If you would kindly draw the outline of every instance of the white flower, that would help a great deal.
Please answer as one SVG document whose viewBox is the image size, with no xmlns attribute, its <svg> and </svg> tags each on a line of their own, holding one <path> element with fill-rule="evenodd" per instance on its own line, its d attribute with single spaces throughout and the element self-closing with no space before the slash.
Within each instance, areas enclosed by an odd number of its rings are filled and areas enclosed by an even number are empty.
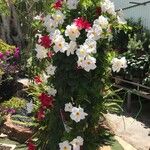
<svg viewBox="0 0 150 150">
<path fill-rule="evenodd" d="M 41 20 L 41 15 L 37 15 L 32 19 L 37 20 Z"/>
<path fill-rule="evenodd" d="M 74 54 L 75 51 L 77 47 L 77 43 L 74 41 L 72 41 L 69 43 L 66 53 L 68 57 L 70 54 Z"/>
<path fill-rule="evenodd" d="M 59 29 L 57 29 L 52 33 L 51 32 L 50 37 L 52 37 L 52 41 L 55 42 L 56 39 L 61 36 L 62 37 L 61 33 Z"/>
<path fill-rule="evenodd" d="M 119 72 L 121 68 L 122 69 L 125 69 L 127 66 L 127 62 L 125 58 L 125 57 L 120 58 L 122 59 L 114 58 L 113 57 L 112 64 L 112 68 L 113 72 Z"/>
<path fill-rule="evenodd" d="M 77 37 L 78 38 L 80 34 L 80 33 L 77 26 L 73 24 L 71 25 L 67 25 L 65 33 L 66 36 L 69 36 L 70 40 L 75 41 Z"/>
<path fill-rule="evenodd" d="M 52 19 L 50 15 L 48 15 L 43 19 L 44 21 L 43 25 L 46 27 L 46 28 L 48 32 L 54 32 L 56 28 L 58 25 L 55 21 L 55 20 Z"/>
<path fill-rule="evenodd" d="M 73 107 L 71 103 L 66 103 L 65 106 L 65 111 L 67 112 L 71 112 Z"/>
<path fill-rule="evenodd" d="M 83 58 L 87 56 L 88 55 L 87 50 L 88 46 L 86 45 L 79 45 L 81 46 L 77 49 L 76 53 L 78 57 Z"/>
<path fill-rule="evenodd" d="M 104 12 L 106 12 L 113 15 L 116 15 L 114 3 L 109 0 L 104 0 L 104 1 L 101 6 L 102 12 L 106 13 Z"/>
<path fill-rule="evenodd" d="M 76 9 L 78 4 L 79 0 L 67 0 L 67 5 L 69 9 Z"/>
<path fill-rule="evenodd" d="M 94 25 L 102 26 L 101 27 L 102 29 L 106 29 L 107 28 L 109 23 L 108 22 L 107 18 L 101 15 L 102 16 L 98 16 L 100 17 L 94 21 Z"/>
<path fill-rule="evenodd" d="M 64 53 L 67 49 L 68 47 L 68 43 L 65 42 L 65 40 L 62 35 L 58 36 L 57 36 L 54 42 L 55 44 L 53 48 L 54 48 L 54 50 L 56 53 L 60 51 L 60 52 Z"/>
<path fill-rule="evenodd" d="M 43 36 L 39 33 L 37 33 L 36 35 L 35 33 L 35 38 L 38 38 L 38 40 Z M 40 42 L 39 40 L 38 42 Z"/>
<path fill-rule="evenodd" d="M 76 137 L 78 138 L 72 139 L 74 140 L 70 142 L 73 146 L 73 150 L 80 150 L 80 148 L 83 144 L 84 141 L 82 137 L 80 136 Z"/>
<path fill-rule="evenodd" d="M 127 22 L 123 17 L 117 16 L 118 23 L 121 24 L 126 24 Z"/>
<path fill-rule="evenodd" d="M 98 40 L 100 39 L 102 32 L 102 28 L 101 27 L 97 25 L 93 25 L 93 27 L 92 28 L 88 30 L 87 36 L 89 39 Z"/>
<path fill-rule="evenodd" d="M 84 68 L 84 71 L 85 69 L 88 73 L 90 70 L 94 70 L 96 67 L 96 59 L 93 57 L 89 55 L 88 55 L 84 61 L 82 62 L 82 66 L 80 67 Z"/>
<path fill-rule="evenodd" d="M 47 49 L 46 49 L 42 46 L 38 44 L 36 44 L 35 52 L 36 51 L 37 52 L 36 56 L 38 59 L 42 59 L 47 57 Z"/>
<path fill-rule="evenodd" d="M 79 107 L 80 108 L 74 107 L 73 107 L 70 115 L 71 119 L 75 121 L 76 122 L 81 122 L 79 121 L 84 119 L 85 119 L 85 118 L 87 115 L 88 114 L 84 112 L 83 108 Z"/>
<path fill-rule="evenodd" d="M 81 66 L 82 67 L 84 59 L 83 57 L 78 57 L 78 61 L 77 62 L 78 66 Z"/>
<path fill-rule="evenodd" d="M 96 53 L 96 41 L 92 39 L 86 39 L 85 43 L 83 44 L 87 46 L 87 53 Z"/>
<path fill-rule="evenodd" d="M 49 86 L 47 90 L 48 94 L 52 96 L 55 96 L 57 92 L 57 91 L 53 86 Z"/>
<path fill-rule="evenodd" d="M 43 82 L 47 83 L 48 82 L 48 78 L 51 76 L 48 75 L 44 72 L 43 71 L 42 78 Z"/>
<path fill-rule="evenodd" d="M 121 10 L 116 14 L 118 14 L 117 17 L 118 23 L 121 24 L 126 24 L 127 22 L 124 18 L 122 10 Z"/>
<path fill-rule="evenodd" d="M 47 74 L 50 75 L 54 75 L 55 73 L 56 67 L 52 65 L 49 65 L 46 69 Z"/>
<path fill-rule="evenodd" d="M 58 10 L 55 12 L 56 13 L 52 15 L 53 19 L 54 19 L 55 23 L 59 24 L 63 24 L 64 22 L 65 17 L 63 13 L 59 10 Z"/>
<path fill-rule="evenodd" d="M 60 150 L 71 150 L 71 147 L 68 141 L 63 141 L 65 142 L 59 143 L 59 146 Z"/>
<path fill-rule="evenodd" d="M 27 112 L 27 113 L 31 113 L 33 110 L 33 104 L 32 99 L 30 102 L 26 104 Z"/>
</svg>

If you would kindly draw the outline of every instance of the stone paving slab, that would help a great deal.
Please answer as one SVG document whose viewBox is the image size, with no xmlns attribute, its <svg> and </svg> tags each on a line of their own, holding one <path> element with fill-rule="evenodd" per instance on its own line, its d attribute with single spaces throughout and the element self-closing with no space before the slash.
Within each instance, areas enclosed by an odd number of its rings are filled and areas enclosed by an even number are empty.
<svg viewBox="0 0 150 150">
<path fill-rule="evenodd" d="M 149 134 L 150 132 L 150 128 L 146 128 L 144 124 L 132 118 L 133 117 L 118 116 L 114 114 L 106 114 L 105 116 L 109 126 L 117 136 L 122 138 L 125 141 L 134 147 L 138 150 L 149 150 L 150 148 L 150 138 Z M 127 150 L 129 150 L 128 148 Z"/>
<path fill-rule="evenodd" d="M 133 146 L 128 143 L 121 138 L 117 136 L 115 136 L 115 139 L 120 143 L 124 150 L 136 150 Z"/>
<path fill-rule="evenodd" d="M 9 144 L 0 143 L 0 146 L 2 146 L 10 148 L 10 150 L 15 150 L 16 146 L 17 145 Z"/>
</svg>

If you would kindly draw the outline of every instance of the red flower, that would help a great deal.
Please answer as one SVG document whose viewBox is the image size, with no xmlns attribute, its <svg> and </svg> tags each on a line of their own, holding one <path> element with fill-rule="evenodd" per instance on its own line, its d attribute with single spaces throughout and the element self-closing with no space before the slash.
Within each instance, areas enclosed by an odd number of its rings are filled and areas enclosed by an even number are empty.
<svg viewBox="0 0 150 150">
<path fill-rule="evenodd" d="M 96 14 L 97 16 L 101 15 L 102 12 L 101 7 L 97 7 L 96 10 Z"/>
<path fill-rule="evenodd" d="M 37 119 L 40 121 L 44 119 L 45 117 L 45 112 L 43 108 L 40 108 L 38 112 L 37 113 Z"/>
<path fill-rule="evenodd" d="M 55 2 L 53 6 L 55 9 L 61 9 L 62 7 L 62 0 L 59 0 Z"/>
<path fill-rule="evenodd" d="M 31 141 L 30 140 L 28 144 L 27 147 L 28 145 L 28 150 L 36 150 L 36 145 Z"/>
<path fill-rule="evenodd" d="M 39 97 L 42 107 L 45 108 L 53 107 L 53 96 L 50 96 L 45 93 L 42 93 Z"/>
<path fill-rule="evenodd" d="M 91 24 L 86 20 L 84 22 L 84 29 L 88 30 L 89 29 L 91 28 Z"/>
<path fill-rule="evenodd" d="M 88 21 L 81 17 L 79 18 L 78 18 L 74 20 L 74 24 L 80 29 L 88 29 L 92 26 L 91 25 Z"/>
<path fill-rule="evenodd" d="M 41 78 L 39 77 L 41 76 L 35 76 L 34 79 L 35 83 L 38 84 L 42 83 L 43 82 Z"/>
<path fill-rule="evenodd" d="M 45 35 L 41 37 L 40 40 L 39 44 L 40 44 L 46 48 L 50 48 L 52 43 L 52 41 L 48 35 Z"/>
</svg>

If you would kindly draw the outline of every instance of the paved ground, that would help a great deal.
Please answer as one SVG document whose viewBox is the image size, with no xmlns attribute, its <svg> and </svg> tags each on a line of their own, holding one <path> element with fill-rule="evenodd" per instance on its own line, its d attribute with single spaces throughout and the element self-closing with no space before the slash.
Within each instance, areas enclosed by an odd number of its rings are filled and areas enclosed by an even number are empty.
<svg viewBox="0 0 150 150">
<path fill-rule="evenodd" d="M 142 109 L 139 114 L 140 107 L 137 101 L 133 101 L 132 106 L 132 111 L 129 113 L 124 113 L 124 115 L 118 116 L 114 114 L 107 114 L 106 117 L 109 125 L 115 133 L 116 135 L 120 137 L 126 141 L 130 144 L 134 146 L 137 150 L 150 150 L 150 111 L 150 102 L 146 101 L 143 101 L 142 104 Z M 136 116 L 137 115 L 139 116 Z"/>
</svg>

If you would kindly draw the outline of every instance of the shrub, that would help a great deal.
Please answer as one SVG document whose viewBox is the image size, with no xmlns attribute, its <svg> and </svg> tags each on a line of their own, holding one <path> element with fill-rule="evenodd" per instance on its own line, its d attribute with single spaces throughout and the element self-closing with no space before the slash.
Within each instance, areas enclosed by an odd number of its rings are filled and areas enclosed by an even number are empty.
<svg viewBox="0 0 150 150">
<path fill-rule="evenodd" d="M 16 97 L 12 97 L 10 100 L 6 101 L 5 101 L 0 105 L 6 109 L 9 109 L 20 110 L 20 109 L 25 107 L 26 105 L 26 100 L 21 98 Z"/>
</svg>

